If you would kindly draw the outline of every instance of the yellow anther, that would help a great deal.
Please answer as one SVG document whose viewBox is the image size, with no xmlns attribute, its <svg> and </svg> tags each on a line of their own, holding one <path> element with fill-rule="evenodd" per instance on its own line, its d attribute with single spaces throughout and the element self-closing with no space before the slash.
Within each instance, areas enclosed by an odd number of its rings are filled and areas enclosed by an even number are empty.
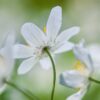
<svg viewBox="0 0 100 100">
<path fill-rule="evenodd" d="M 75 65 L 75 69 L 82 73 L 84 73 L 86 69 L 85 70 L 85 65 L 81 63 L 82 62 L 78 60 Z"/>
<path fill-rule="evenodd" d="M 44 27 L 43 30 L 46 34 L 46 27 Z"/>
</svg>

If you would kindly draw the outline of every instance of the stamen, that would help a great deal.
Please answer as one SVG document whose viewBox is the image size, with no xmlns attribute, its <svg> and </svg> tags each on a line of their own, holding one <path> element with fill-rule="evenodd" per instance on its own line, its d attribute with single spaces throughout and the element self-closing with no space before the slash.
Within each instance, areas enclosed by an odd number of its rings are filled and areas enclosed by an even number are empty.
<svg viewBox="0 0 100 100">
<path fill-rule="evenodd" d="M 46 27 L 44 27 L 43 30 L 46 34 Z"/>
<path fill-rule="evenodd" d="M 85 65 L 81 63 L 82 62 L 78 60 L 75 65 L 75 69 L 82 73 L 84 73 L 86 69 L 85 70 Z"/>
</svg>

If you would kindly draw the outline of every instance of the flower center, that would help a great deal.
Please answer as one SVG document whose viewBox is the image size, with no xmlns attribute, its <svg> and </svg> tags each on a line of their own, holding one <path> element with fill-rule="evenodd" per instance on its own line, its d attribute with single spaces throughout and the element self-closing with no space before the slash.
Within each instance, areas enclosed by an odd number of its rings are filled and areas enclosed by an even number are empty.
<svg viewBox="0 0 100 100">
<path fill-rule="evenodd" d="M 48 46 L 47 46 L 43 48 L 43 52 L 49 48 Z"/>
<path fill-rule="evenodd" d="M 35 52 L 36 51 L 34 54 L 39 57 L 41 57 L 41 55 L 45 55 L 45 51 L 50 48 L 48 46 L 44 46 L 42 47 L 36 48 Z"/>
<path fill-rule="evenodd" d="M 85 65 L 82 63 L 80 63 L 82 62 L 78 60 L 75 65 L 75 69 L 80 72 L 83 73 L 86 71 Z"/>
</svg>

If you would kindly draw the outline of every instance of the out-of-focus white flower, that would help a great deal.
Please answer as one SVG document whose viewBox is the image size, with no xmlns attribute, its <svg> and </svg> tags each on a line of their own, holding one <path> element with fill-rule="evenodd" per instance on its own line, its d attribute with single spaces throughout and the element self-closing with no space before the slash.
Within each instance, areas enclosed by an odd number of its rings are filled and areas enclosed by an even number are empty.
<svg viewBox="0 0 100 100">
<path fill-rule="evenodd" d="M 62 84 L 62 85 L 77 89 L 78 91 L 78 92 L 68 97 L 66 100 L 82 100 L 83 97 L 87 91 L 90 83 L 89 77 L 90 79 L 92 72 L 93 74 L 94 69 L 93 68 L 93 63 L 90 55 L 88 49 L 85 48 L 83 44 L 83 43 L 78 44 L 80 45 L 76 45 L 73 49 L 73 53 L 74 51 L 75 56 L 77 59 L 78 60 L 75 66 L 75 69 L 74 70 L 70 70 L 63 72 L 60 76 L 60 84 Z"/>
<path fill-rule="evenodd" d="M 19 66 L 18 73 L 20 74 L 24 74 L 31 70 L 34 65 L 40 60 L 40 62 L 43 67 L 43 68 L 47 69 L 51 66 L 50 61 L 48 61 L 48 57 L 45 57 L 44 54 L 44 48 L 48 48 L 51 53 L 56 54 L 71 50 L 74 45 L 74 44 L 68 41 L 71 37 L 77 34 L 80 30 L 80 28 L 78 27 L 73 27 L 69 29 L 64 31 L 59 34 L 60 29 L 62 21 L 62 11 L 61 7 L 57 6 L 52 9 L 50 15 L 48 19 L 47 24 L 43 31 L 36 26 L 35 24 L 31 23 L 25 23 L 22 27 L 21 32 L 23 36 L 29 45 L 30 46 L 26 46 L 21 44 L 16 44 L 14 47 L 15 54 L 14 52 L 15 59 L 16 58 L 29 58 L 27 59 L 21 63 L 20 68 Z M 42 58 L 44 59 L 41 59 Z"/>
<path fill-rule="evenodd" d="M 5 45 L 1 47 L 0 50 L 0 93 L 1 93 L 5 90 L 6 86 L 6 82 L 5 84 L 4 80 L 9 80 L 10 79 L 13 68 L 14 63 L 13 56 L 13 51 L 14 39 L 14 37 L 15 39 L 14 34 L 8 34 L 7 39 L 6 37 L 5 43 L 2 43 L 2 45 Z"/>
</svg>

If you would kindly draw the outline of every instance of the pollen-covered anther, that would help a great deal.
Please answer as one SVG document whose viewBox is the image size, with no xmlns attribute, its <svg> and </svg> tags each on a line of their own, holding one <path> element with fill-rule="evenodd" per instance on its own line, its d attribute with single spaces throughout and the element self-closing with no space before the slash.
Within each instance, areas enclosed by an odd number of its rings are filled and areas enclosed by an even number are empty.
<svg viewBox="0 0 100 100">
<path fill-rule="evenodd" d="M 78 60 L 75 65 L 75 69 L 82 73 L 86 72 L 86 69 L 84 64 L 82 63 L 80 63 L 82 62 Z"/>
<path fill-rule="evenodd" d="M 45 25 L 45 27 L 44 26 L 43 31 L 45 34 L 47 30 Z"/>
</svg>

